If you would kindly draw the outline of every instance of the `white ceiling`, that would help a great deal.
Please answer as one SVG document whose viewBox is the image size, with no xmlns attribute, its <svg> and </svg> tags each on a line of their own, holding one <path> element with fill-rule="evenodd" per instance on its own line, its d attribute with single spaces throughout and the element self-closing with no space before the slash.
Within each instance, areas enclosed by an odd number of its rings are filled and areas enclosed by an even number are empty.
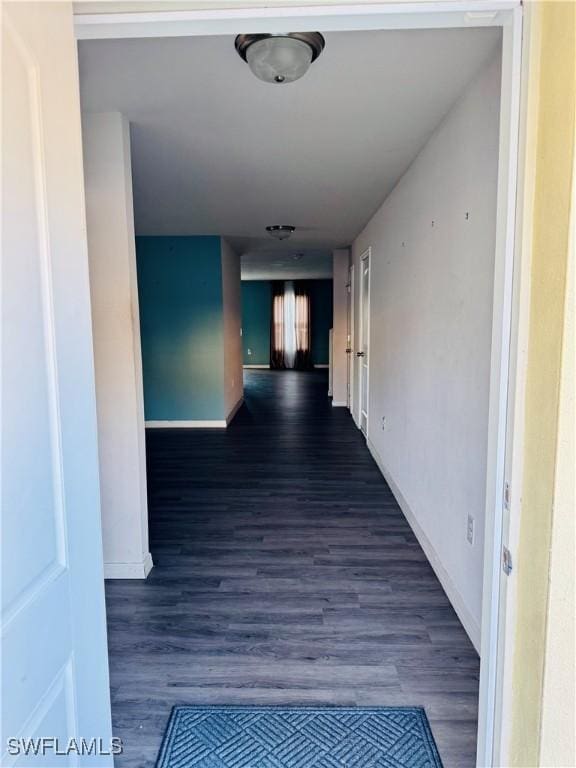
<svg viewBox="0 0 576 768">
<path fill-rule="evenodd" d="M 277 254 L 284 253 L 288 267 L 292 268 L 291 253 L 310 253 L 308 276 L 326 269 L 328 250 L 350 244 L 385 198 L 471 78 L 492 53 L 500 34 L 495 28 L 328 33 L 324 53 L 301 81 L 279 87 L 258 81 L 235 52 L 233 36 L 80 41 L 79 45 L 82 105 L 85 111 L 121 110 L 131 122 L 136 233 L 161 235 L 216 234 L 227 236 L 238 251 L 246 255 L 243 267 L 252 272 L 283 260 Z M 298 229 L 289 241 L 276 244 L 263 231 L 268 224 L 292 224 Z M 279 262 L 275 274 L 284 278 Z"/>
<path fill-rule="evenodd" d="M 332 252 L 312 249 L 302 250 L 297 248 L 286 246 L 282 250 L 278 247 L 264 247 L 246 250 L 241 247 L 237 250 L 242 254 L 242 280 L 264 280 L 275 279 L 279 280 L 302 279 L 323 279 L 332 278 L 333 268 Z"/>
</svg>

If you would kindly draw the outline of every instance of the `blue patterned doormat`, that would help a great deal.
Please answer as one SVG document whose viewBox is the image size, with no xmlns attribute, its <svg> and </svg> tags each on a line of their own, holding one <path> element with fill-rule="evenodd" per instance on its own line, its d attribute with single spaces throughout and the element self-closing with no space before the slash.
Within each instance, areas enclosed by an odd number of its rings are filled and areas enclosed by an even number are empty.
<svg viewBox="0 0 576 768">
<path fill-rule="evenodd" d="M 255 707 L 242 706 L 218 707 L 178 706 L 173 708 L 157 763 L 155 768 L 443 768 L 424 709 L 418 707 L 379 707 L 375 708 Z"/>
</svg>

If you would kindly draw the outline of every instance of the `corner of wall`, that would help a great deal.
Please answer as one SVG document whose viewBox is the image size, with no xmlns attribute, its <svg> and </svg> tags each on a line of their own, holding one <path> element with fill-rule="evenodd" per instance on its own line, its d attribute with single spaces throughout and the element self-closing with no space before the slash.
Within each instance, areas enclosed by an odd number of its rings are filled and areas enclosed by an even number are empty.
<svg viewBox="0 0 576 768">
<path fill-rule="evenodd" d="M 241 297 L 241 272 L 240 257 L 232 248 L 229 242 L 224 238 L 220 238 L 222 271 L 223 322 L 224 334 L 224 343 L 223 347 L 224 361 L 224 384 L 225 414 L 226 424 L 230 423 L 243 401 L 243 394 L 242 341 L 241 334 L 242 320 Z"/>
<path fill-rule="evenodd" d="M 139 580 L 147 578 L 153 566 L 153 561 L 150 552 L 146 552 L 141 561 L 129 562 L 104 562 L 104 579 L 135 579 Z"/>
<path fill-rule="evenodd" d="M 83 144 L 86 199 L 86 216 L 96 385 L 103 545 L 105 569 L 113 562 L 135 563 L 140 579 L 145 577 L 142 558 L 148 557 L 148 521 L 141 355 L 139 325 L 129 126 L 127 119 L 119 111 L 83 115 Z"/>
</svg>

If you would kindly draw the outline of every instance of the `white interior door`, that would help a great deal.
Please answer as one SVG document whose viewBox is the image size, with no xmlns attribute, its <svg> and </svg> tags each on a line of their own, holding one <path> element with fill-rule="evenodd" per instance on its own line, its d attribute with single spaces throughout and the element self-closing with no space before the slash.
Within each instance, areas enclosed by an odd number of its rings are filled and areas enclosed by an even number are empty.
<svg viewBox="0 0 576 768">
<path fill-rule="evenodd" d="M 355 294 L 354 265 L 352 264 L 349 269 L 348 293 L 347 312 L 347 405 L 348 409 L 352 411 L 354 399 L 353 387 L 354 379 L 354 361 L 353 354 L 354 326 L 354 298 Z"/>
<path fill-rule="evenodd" d="M 2 52 L 3 144 L 2 189 L 2 440 L 1 451 L 2 493 L 2 766 L 113 765 L 112 756 L 58 757 L 55 750 L 68 751 L 70 738 L 103 739 L 96 751 L 109 752 L 111 734 L 101 538 L 95 399 L 84 201 L 77 62 L 71 3 L 3 3 Z M 42 743 L 36 756 L 12 755 L 24 746 L 15 739 L 59 739 Z"/>
<path fill-rule="evenodd" d="M 360 384 L 359 388 L 360 402 L 360 427 L 365 436 L 367 436 L 368 424 L 369 349 L 370 317 L 369 301 L 370 297 L 370 252 L 369 250 L 361 256 L 360 312 L 360 347 L 356 354 L 360 360 L 359 373 Z"/>
</svg>

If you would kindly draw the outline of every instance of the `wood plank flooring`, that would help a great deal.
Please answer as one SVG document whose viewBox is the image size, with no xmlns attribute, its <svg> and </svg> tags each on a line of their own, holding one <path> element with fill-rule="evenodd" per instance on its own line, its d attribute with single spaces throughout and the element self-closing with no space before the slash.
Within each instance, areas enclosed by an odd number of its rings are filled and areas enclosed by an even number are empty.
<svg viewBox="0 0 576 768">
<path fill-rule="evenodd" d="M 347 410 L 330 406 L 325 373 L 245 371 L 245 404 L 228 430 L 149 430 L 147 436 L 151 550 L 155 565 L 147 581 L 108 581 L 106 586 L 114 734 L 124 739 L 124 755 L 115 759 L 118 768 L 149 768 L 153 766 L 171 707 L 175 704 L 284 704 L 421 705 L 426 708 L 445 768 L 469 768 L 475 761 L 479 659 Z"/>
</svg>

